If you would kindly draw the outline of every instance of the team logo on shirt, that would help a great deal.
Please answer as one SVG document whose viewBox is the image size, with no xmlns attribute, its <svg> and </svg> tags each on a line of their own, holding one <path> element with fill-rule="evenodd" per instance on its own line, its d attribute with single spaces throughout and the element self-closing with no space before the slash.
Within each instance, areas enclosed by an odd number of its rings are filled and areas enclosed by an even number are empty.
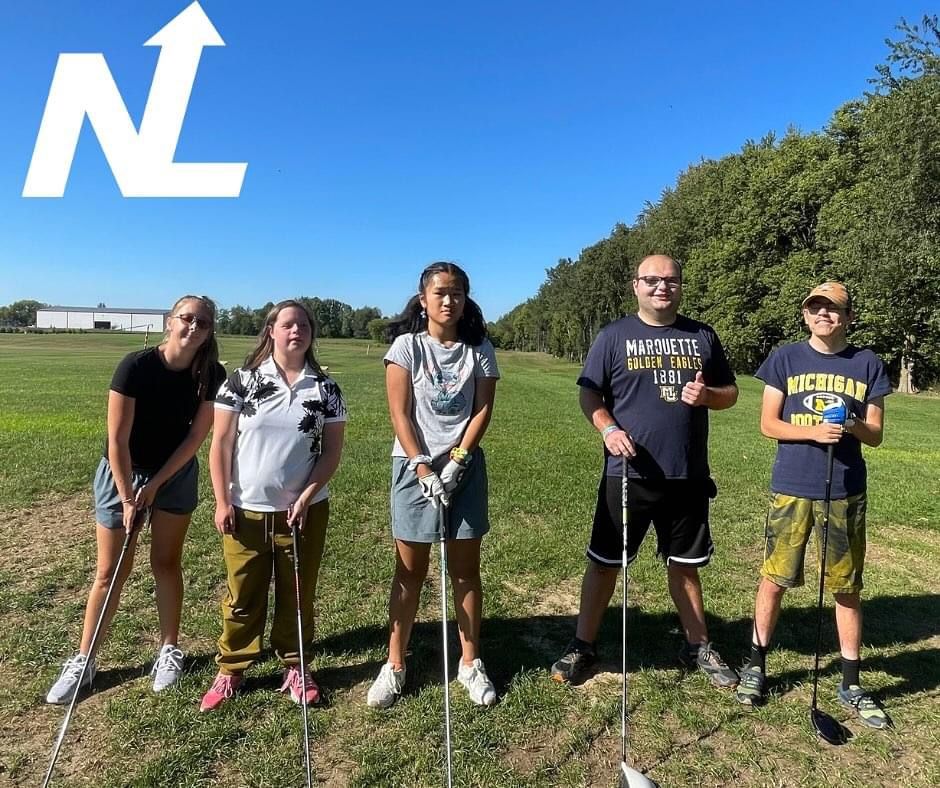
<svg viewBox="0 0 940 788">
<path fill-rule="evenodd" d="M 679 402 L 678 387 L 674 385 L 660 385 L 660 398 L 669 403 Z"/>
<path fill-rule="evenodd" d="M 827 407 L 840 404 L 848 408 L 848 404 L 838 395 L 828 392 L 816 392 L 806 396 L 803 400 L 803 404 L 805 408 L 817 414 L 821 415 Z"/>
</svg>

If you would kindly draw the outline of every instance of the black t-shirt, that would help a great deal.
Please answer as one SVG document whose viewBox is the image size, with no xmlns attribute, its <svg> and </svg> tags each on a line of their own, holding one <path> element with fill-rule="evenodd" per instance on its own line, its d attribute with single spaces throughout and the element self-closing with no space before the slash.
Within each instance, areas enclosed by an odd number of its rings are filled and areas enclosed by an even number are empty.
<svg viewBox="0 0 940 788">
<path fill-rule="evenodd" d="M 132 467 L 154 472 L 162 466 L 186 437 L 200 404 L 197 395 L 197 384 L 189 368 L 179 371 L 170 370 L 163 362 L 157 348 L 129 353 L 119 364 L 113 376 L 110 389 L 135 400 L 134 418 L 129 441 Z M 221 364 L 217 364 L 202 400 L 213 401 L 226 372 Z M 107 438 L 104 449 L 104 457 L 108 456 Z"/>
<path fill-rule="evenodd" d="M 717 387 L 734 384 L 735 378 L 717 335 L 711 327 L 681 315 L 669 326 L 647 325 L 634 314 L 603 327 L 592 345 L 577 384 L 599 392 L 617 424 L 629 431 L 636 445 L 638 455 L 630 462 L 630 476 L 651 480 L 666 479 L 703 479 L 709 476 L 707 452 L 708 408 L 688 406 L 680 400 L 682 388 L 701 371 L 708 386 Z M 620 476 L 621 458 L 610 456 L 605 447 L 606 474 Z"/>
</svg>

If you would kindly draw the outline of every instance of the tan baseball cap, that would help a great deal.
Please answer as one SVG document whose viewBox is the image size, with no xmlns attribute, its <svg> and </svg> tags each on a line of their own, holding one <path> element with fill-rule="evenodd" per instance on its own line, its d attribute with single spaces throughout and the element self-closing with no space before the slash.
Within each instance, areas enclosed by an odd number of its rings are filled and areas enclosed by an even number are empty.
<svg viewBox="0 0 940 788">
<path fill-rule="evenodd" d="M 815 298 L 823 298 L 829 301 L 837 307 L 845 309 L 851 309 L 851 297 L 848 291 L 844 285 L 838 282 L 832 281 L 827 281 L 814 288 L 802 302 L 801 306 L 805 307 L 808 302 Z"/>
</svg>

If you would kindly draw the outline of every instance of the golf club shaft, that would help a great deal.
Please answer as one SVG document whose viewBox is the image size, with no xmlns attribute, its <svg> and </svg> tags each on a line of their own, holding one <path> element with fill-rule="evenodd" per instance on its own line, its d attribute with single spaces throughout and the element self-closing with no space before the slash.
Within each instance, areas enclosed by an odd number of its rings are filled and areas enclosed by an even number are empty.
<svg viewBox="0 0 940 788">
<path fill-rule="evenodd" d="M 441 590 L 443 667 L 444 683 L 445 721 L 446 756 L 447 770 L 447 787 L 451 788 L 453 783 L 452 766 L 451 724 L 450 717 L 448 634 L 447 629 L 448 618 L 447 605 L 447 519 L 444 503 L 439 503 L 439 521 L 441 537 L 440 542 Z"/>
<path fill-rule="evenodd" d="M 107 590 L 92 636 L 85 662 L 80 673 L 64 719 L 60 728 L 42 785 L 45 788 L 49 785 L 65 735 L 69 725 L 85 675 L 94 656 L 99 638 L 117 579 L 120 575 L 124 560 L 134 536 L 137 531 L 149 514 L 149 509 L 138 510 L 130 531 L 126 532 L 122 547 Z"/>
<path fill-rule="evenodd" d="M 817 632 L 815 654 L 812 705 L 814 711 L 817 707 L 818 679 L 821 647 L 823 608 L 825 574 L 827 557 L 828 536 L 831 500 L 831 492 L 834 458 L 834 444 L 829 444 L 827 448 L 827 462 L 822 532 L 822 543 L 820 553 L 819 584 L 817 610 Z"/>
<path fill-rule="evenodd" d="M 301 702 L 304 745 L 304 763 L 307 787 L 311 788 L 312 782 L 306 688 L 306 663 L 304 654 L 299 567 L 298 528 L 296 521 L 291 527 L 296 608 L 298 643 L 298 652 L 301 681 Z"/>
<path fill-rule="evenodd" d="M 622 511 L 622 579 L 623 593 L 622 616 L 622 724 L 621 758 L 622 763 L 626 763 L 627 755 L 627 709 L 628 699 L 627 676 L 627 613 L 628 591 L 628 466 L 626 457 L 622 457 L 621 493 Z"/>
</svg>

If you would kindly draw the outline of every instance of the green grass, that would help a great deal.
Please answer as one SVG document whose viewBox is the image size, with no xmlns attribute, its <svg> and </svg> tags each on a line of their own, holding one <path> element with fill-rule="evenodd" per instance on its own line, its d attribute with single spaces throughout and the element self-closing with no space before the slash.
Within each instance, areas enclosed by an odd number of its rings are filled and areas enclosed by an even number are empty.
<svg viewBox="0 0 940 788">
<path fill-rule="evenodd" d="M 940 783 L 940 642 L 936 580 L 940 554 L 940 453 L 935 446 L 940 400 L 895 395 L 888 398 L 886 443 L 869 453 L 869 564 L 866 570 L 865 681 L 880 692 L 898 727 L 888 733 L 869 731 L 847 718 L 856 738 L 844 749 L 827 748 L 812 737 L 807 711 L 815 629 L 813 572 L 807 571 L 808 587 L 788 594 L 769 664 L 774 677 L 772 702 L 752 713 L 675 665 L 677 621 L 650 543 L 631 571 L 631 703 L 633 758 L 662 785 L 799 786 L 931 786 Z M 545 671 L 571 634 L 601 458 L 600 443 L 577 408 L 576 367 L 539 354 L 502 354 L 495 416 L 485 443 L 490 474 L 492 532 L 484 542 L 484 657 L 502 700 L 489 711 L 473 707 L 455 682 L 452 690 L 456 780 L 462 786 L 613 786 L 619 757 L 619 683 L 619 632 L 620 606 L 612 607 L 601 631 L 601 675 L 581 688 L 557 686 Z M 41 702 L 62 658 L 74 649 L 94 558 L 89 483 L 103 444 L 107 385 L 119 357 L 139 344 L 139 337 L 96 335 L 0 335 L 0 615 L 0 784 L 37 785 L 63 713 Z M 387 591 L 393 568 L 387 497 L 391 433 L 384 398 L 382 351 L 366 342 L 323 340 L 319 357 L 343 387 L 351 411 L 343 462 L 332 488 L 331 523 L 319 588 L 315 670 L 327 694 L 327 704 L 310 715 L 317 780 L 328 785 L 440 786 L 443 754 L 439 600 L 435 560 L 414 634 L 406 697 L 384 714 L 365 708 L 365 690 L 385 656 Z M 189 665 L 181 687 L 156 697 L 145 678 L 158 630 L 144 542 L 112 633 L 102 649 L 97 692 L 78 706 L 56 775 L 62 786 L 296 786 L 302 782 L 300 714 L 274 691 L 279 670 L 273 657 L 252 668 L 248 691 L 212 715 L 199 715 L 196 703 L 213 676 L 223 570 L 207 474 L 202 474 L 202 496 L 185 551 L 184 643 Z M 711 634 L 728 660 L 737 662 L 745 649 L 758 567 L 773 445 L 757 433 L 760 382 L 743 377 L 739 405 L 712 417 L 711 464 L 721 490 L 711 512 L 718 553 L 703 574 Z M 830 628 L 821 687 L 823 706 L 845 720 L 833 697 L 838 677 L 837 654 Z M 237 367 L 252 340 L 224 337 L 221 357 Z"/>
</svg>

